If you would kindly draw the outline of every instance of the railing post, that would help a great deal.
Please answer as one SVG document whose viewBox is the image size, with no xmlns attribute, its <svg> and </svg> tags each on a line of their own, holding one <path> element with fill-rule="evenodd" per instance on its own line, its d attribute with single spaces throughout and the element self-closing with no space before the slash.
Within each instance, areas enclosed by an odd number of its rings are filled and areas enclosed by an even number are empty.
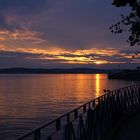
<svg viewBox="0 0 140 140">
<path fill-rule="evenodd" d="M 64 132 L 64 139 L 62 140 L 76 140 L 76 138 L 73 126 L 72 122 L 68 123 L 70 124 L 65 125 Z"/>
<path fill-rule="evenodd" d="M 140 105 L 140 84 L 138 87 L 138 102 Z"/>
<path fill-rule="evenodd" d="M 78 112 L 77 108 L 74 112 L 74 118 L 77 119 L 78 117 Z"/>
<path fill-rule="evenodd" d="M 61 121 L 62 120 L 58 119 L 56 121 L 56 129 L 57 131 L 61 129 Z"/>
<path fill-rule="evenodd" d="M 77 130 L 77 140 L 80 140 L 85 138 L 85 128 L 82 116 L 80 116 L 79 119 Z"/>
<path fill-rule="evenodd" d="M 83 113 L 85 113 L 87 109 L 87 105 L 85 104 L 83 107 Z"/>
<path fill-rule="evenodd" d="M 93 115 L 93 111 L 94 110 L 90 109 L 87 111 L 86 122 L 86 136 L 87 140 L 91 140 L 93 136 L 93 125 L 94 127 L 93 123 L 93 119 L 94 119 Z"/>
<path fill-rule="evenodd" d="M 50 136 L 46 139 L 48 140 L 52 140 L 51 136 Z"/>
<path fill-rule="evenodd" d="M 40 130 L 36 130 L 34 134 L 34 140 L 41 140 L 41 135 Z"/>
</svg>

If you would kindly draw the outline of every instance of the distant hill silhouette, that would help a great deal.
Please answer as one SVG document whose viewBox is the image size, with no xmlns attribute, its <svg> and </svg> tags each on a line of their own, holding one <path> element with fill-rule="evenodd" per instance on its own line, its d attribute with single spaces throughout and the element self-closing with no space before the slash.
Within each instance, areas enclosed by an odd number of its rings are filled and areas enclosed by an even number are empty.
<svg viewBox="0 0 140 140">
<path fill-rule="evenodd" d="M 84 68 L 79 68 L 63 69 L 56 69 L 58 68 L 54 69 L 50 69 L 36 68 L 2 68 L 4 69 L 0 69 L 0 74 L 54 74 L 52 73 L 56 74 L 63 73 L 65 74 L 69 73 L 76 74 L 81 73 L 90 74 L 94 73 L 92 74 L 97 73 L 108 73 L 108 70 L 100 69 Z"/>
</svg>

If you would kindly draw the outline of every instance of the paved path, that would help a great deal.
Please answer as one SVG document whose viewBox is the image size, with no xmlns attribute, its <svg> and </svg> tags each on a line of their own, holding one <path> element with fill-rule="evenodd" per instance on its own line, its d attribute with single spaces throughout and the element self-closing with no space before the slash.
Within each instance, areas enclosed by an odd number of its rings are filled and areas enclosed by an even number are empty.
<svg viewBox="0 0 140 140">
<path fill-rule="evenodd" d="M 115 139 L 113 140 L 140 140 L 140 113 L 138 113 L 136 114 L 129 119 L 121 125 L 117 133 L 116 134 Z"/>
</svg>

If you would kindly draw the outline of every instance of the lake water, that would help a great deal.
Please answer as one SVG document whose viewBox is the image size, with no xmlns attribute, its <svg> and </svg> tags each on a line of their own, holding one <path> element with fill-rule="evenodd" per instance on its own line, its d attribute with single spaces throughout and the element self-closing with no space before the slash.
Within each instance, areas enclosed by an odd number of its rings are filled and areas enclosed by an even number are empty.
<svg viewBox="0 0 140 140">
<path fill-rule="evenodd" d="M 122 87 L 136 83 L 132 81 L 114 80 L 108 80 L 107 75 L 105 74 L 52 74 L 30 75 L 20 74 L 18 75 L 0 75 L 0 140 L 13 140 L 20 135 L 27 132 L 32 129 L 57 117 L 64 113 L 65 113 L 78 106 L 103 94 L 103 89 L 114 89 Z"/>
</svg>

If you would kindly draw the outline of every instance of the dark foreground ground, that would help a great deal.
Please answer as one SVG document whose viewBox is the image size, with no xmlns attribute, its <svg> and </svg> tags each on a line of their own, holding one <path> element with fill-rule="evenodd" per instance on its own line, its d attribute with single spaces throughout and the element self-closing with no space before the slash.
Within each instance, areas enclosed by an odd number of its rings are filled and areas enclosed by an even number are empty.
<svg viewBox="0 0 140 140">
<path fill-rule="evenodd" d="M 138 113 L 130 117 L 128 120 L 121 124 L 121 126 L 118 130 L 118 132 L 117 132 L 115 137 L 114 140 L 140 140 L 140 112 L 138 112 Z"/>
</svg>

